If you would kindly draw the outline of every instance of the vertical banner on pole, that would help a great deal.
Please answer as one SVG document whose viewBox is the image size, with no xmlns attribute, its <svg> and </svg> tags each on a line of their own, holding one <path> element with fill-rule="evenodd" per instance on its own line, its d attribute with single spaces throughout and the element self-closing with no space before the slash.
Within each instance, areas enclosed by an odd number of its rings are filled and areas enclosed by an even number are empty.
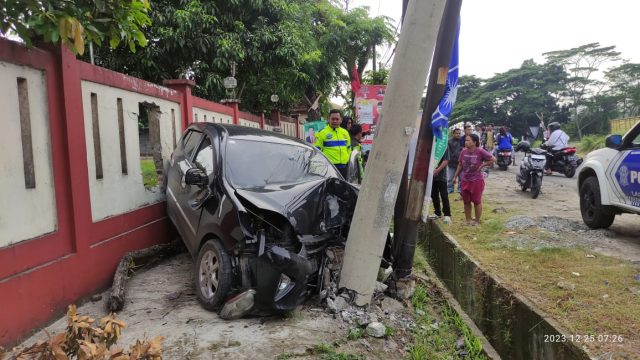
<svg viewBox="0 0 640 360">
<path fill-rule="evenodd" d="M 434 136 L 434 144 L 432 148 L 430 162 L 429 173 L 426 186 L 425 196 L 422 213 L 422 218 L 425 222 L 429 211 L 430 199 L 433 181 L 433 170 L 437 167 L 447 148 L 448 140 L 448 122 L 454 106 L 457 96 L 459 67 L 458 64 L 458 42 L 460 27 L 460 22 L 458 22 L 458 26 L 452 50 L 450 64 L 446 75 L 445 92 L 436 109 L 432 115 L 432 128 Z"/>
</svg>

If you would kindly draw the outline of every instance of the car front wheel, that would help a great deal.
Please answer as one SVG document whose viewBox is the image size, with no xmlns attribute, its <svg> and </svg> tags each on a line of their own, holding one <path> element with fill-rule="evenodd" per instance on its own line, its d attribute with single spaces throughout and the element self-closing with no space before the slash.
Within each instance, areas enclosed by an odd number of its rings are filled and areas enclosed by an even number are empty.
<svg viewBox="0 0 640 360">
<path fill-rule="evenodd" d="M 583 220 L 586 225 L 592 229 L 607 228 L 613 223 L 616 214 L 601 204 L 601 200 L 599 184 L 597 179 L 594 175 L 585 180 L 580 188 L 580 207 Z"/>
<path fill-rule="evenodd" d="M 230 291 L 232 279 L 230 258 L 218 239 L 210 239 L 201 248 L 198 255 L 195 271 L 195 281 L 196 291 L 198 299 L 204 308 L 208 310 L 216 310 L 220 307 Z"/>
</svg>

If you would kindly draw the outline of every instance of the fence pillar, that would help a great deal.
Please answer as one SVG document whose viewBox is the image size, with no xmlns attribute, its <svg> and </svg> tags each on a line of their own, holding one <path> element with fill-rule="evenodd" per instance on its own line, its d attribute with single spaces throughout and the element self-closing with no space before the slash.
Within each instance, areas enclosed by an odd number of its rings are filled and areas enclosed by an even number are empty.
<svg viewBox="0 0 640 360">
<path fill-rule="evenodd" d="M 276 109 L 274 109 L 271 114 L 271 118 L 274 123 L 274 127 L 280 127 L 280 111 Z"/>
<path fill-rule="evenodd" d="M 231 107 L 233 111 L 233 124 L 238 126 L 239 122 L 239 100 L 235 100 L 231 99 L 229 100 L 223 100 L 222 103 L 227 106 Z"/>
<path fill-rule="evenodd" d="M 174 90 L 178 91 L 182 94 L 182 98 L 181 111 L 183 131 L 193 122 L 193 103 L 191 91 L 192 87 L 195 86 L 195 81 L 186 79 L 169 79 L 163 81 L 163 85 Z"/>
<path fill-rule="evenodd" d="M 85 132 L 80 69 L 75 55 L 70 51 L 66 45 L 60 44 L 55 51 L 60 58 L 61 91 L 63 99 L 63 112 L 66 129 L 66 143 L 68 154 L 71 197 L 73 220 L 74 245 L 77 252 L 82 253 L 89 251 L 92 219 L 88 168 L 86 154 L 87 150 Z"/>
<path fill-rule="evenodd" d="M 261 129 L 264 129 L 265 119 L 265 117 L 264 112 L 261 112 L 260 115 L 259 125 Z"/>
</svg>

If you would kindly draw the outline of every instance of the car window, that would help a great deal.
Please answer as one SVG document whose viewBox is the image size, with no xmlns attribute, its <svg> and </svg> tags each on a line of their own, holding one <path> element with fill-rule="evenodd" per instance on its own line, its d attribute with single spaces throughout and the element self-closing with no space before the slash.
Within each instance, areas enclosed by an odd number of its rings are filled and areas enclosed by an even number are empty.
<svg viewBox="0 0 640 360">
<path fill-rule="evenodd" d="M 230 139 L 227 143 L 224 166 L 227 180 L 237 188 L 249 188 L 262 187 L 272 184 L 292 184 L 306 182 L 323 178 L 338 177 L 336 170 L 319 151 L 303 146 L 291 145 L 258 141 Z"/>
<path fill-rule="evenodd" d="M 640 147 L 640 135 L 639 133 L 637 137 L 636 135 L 636 137 L 632 142 L 633 147 L 636 148 Z"/>
<path fill-rule="evenodd" d="M 214 173 L 215 167 L 213 146 L 209 137 L 205 137 L 199 147 L 193 162 L 195 166 L 203 170 L 206 174 L 210 176 Z"/>
<path fill-rule="evenodd" d="M 202 137 L 202 133 L 198 132 L 199 131 L 190 130 L 184 137 L 182 142 L 185 156 L 187 159 L 191 158 L 191 155 L 194 149 L 197 145 Z"/>
</svg>

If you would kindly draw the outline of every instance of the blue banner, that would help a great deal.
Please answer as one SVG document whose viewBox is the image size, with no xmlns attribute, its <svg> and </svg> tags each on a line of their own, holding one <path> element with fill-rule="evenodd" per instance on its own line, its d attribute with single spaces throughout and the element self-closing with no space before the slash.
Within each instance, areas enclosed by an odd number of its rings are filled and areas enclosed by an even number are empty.
<svg viewBox="0 0 640 360">
<path fill-rule="evenodd" d="M 445 92 L 436 109 L 432 115 L 432 128 L 434 136 L 439 139 L 443 139 L 443 133 L 448 133 L 448 121 L 453 109 L 457 97 L 458 81 L 458 41 L 460 29 L 460 22 L 458 22 L 458 27 L 456 31 L 447 78 L 445 86 Z"/>
</svg>

